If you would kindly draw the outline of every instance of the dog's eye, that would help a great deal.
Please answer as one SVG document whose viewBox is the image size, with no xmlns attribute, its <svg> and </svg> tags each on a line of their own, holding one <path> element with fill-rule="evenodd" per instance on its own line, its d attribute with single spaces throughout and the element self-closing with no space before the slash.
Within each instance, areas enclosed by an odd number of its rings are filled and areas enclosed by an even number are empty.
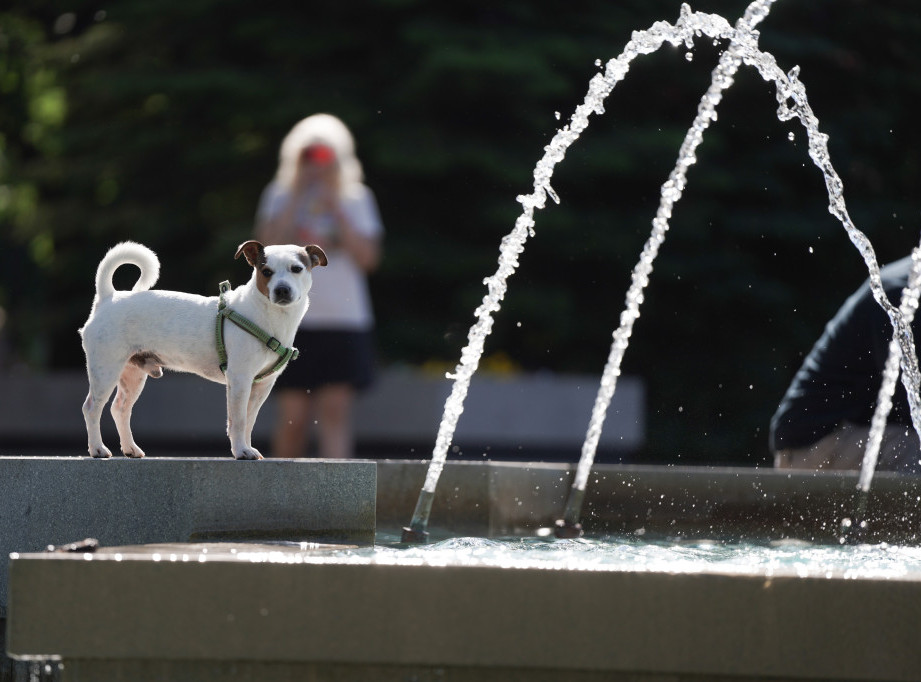
<svg viewBox="0 0 921 682">
<path fill-rule="evenodd" d="M 270 268 L 266 267 L 261 270 L 261 274 L 267 279 L 271 277 L 274 273 Z"/>
<path fill-rule="evenodd" d="M 302 272 L 304 268 L 300 265 L 292 265 L 290 269 L 292 273 L 296 274 Z"/>
</svg>

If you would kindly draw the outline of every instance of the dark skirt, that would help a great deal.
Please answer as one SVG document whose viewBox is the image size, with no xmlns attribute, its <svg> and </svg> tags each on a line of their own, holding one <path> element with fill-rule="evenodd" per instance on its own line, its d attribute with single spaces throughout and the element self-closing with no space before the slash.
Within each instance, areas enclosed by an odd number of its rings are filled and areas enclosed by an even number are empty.
<svg viewBox="0 0 921 682">
<path fill-rule="evenodd" d="M 274 390 L 297 389 L 313 390 L 332 384 L 347 384 L 358 390 L 366 389 L 373 383 L 375 366 L 374 335 L 372 331 L 346 331 L 308 330 L 298 329 L 293 345 L 299 350 L 299 359 L 289 363 L 276 382 Z"/>
</svg>

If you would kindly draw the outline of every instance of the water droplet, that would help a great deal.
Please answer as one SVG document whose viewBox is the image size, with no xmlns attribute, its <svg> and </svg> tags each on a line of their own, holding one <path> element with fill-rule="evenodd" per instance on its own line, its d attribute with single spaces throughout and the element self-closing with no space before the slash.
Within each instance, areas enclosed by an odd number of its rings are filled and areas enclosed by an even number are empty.
<svg viewBox="0 0 921 682">
<path fill-rule="evenodd" d="M 795 141 L 795 133 L 791 131 L 792 132 L 789 132 L 787 137 L 791 142 L 794 141 Z"/>
<path fill-rule="evenodd" d="M 693 61 L 693 53 L 691 52 L 687 52 L 685 55 L 685 59 L 689 62 Z"/>
</svg>

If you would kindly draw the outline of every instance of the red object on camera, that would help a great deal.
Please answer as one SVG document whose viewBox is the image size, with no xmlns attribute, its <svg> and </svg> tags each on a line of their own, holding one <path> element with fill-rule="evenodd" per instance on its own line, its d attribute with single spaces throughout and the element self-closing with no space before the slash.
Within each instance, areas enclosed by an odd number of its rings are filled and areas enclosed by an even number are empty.
<svg viewBox="0 0 921 682">
<path fill-rule="evenodd" d="M 331 147 L 324 145 L 312 145 L 304 149 L 301 153 L 301 160 L 313 163 L 319 165 L 327 165 L 335 160 L 335 153 Z"/>
</svg>

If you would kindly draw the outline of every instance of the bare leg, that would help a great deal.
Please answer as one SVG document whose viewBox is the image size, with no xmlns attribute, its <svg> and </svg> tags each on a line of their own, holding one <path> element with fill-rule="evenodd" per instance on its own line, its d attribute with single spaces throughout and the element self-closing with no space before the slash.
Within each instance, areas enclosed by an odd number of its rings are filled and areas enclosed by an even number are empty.
<svg viewBox="0 0 921 682">
<path fill-rule="evenodd" d="M 278 418 L 273 439 L 272 456 L 280 458 L 296 458 L 306 456 L 306 451 L 314 401 L 310 392 L 300 389 L 286 389 L 277 393 Z"/>
<path fill-rule="evenodd" d="M 349 384 L 333 384 L 324 387 L 317 392 L 318 414 L 320 449 L 320 455 L 325 458 L 340 459 L 352 457 L 354 448 L 351 415 L 354 398 L 354 390 Z"/>
</svg>

